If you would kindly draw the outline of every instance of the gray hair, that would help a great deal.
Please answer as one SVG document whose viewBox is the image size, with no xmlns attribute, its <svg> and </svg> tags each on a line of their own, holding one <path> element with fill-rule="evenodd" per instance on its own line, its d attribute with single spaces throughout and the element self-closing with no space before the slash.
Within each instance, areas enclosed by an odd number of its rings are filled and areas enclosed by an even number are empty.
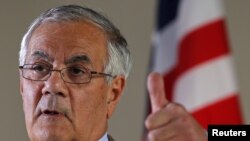
<svg viewBox="0 0 250 141">
<path fill-rule="evenodd" d="M 28 49 L 28 45 L 30 40 L 33 33 L 40 25 L 49 21 L 56 22 L 70 22 L 89 21 L 101 28 L 102 28 L 107 35 L 108 47 L 107 51 L 108 53 L 108 57 L 104 65 L 104 72 L 114 75 L 123 75 L 127 78 L 131 69 L 132 64 L 132 60 L 131 58 L 129 49 L 127 47 L 127 42 L 118 29 L 105 17 L 101 14 L 93 10 L 88 8 L 75 5 L 64 5 L 66 6 L 61 6 L 50 9 L 44 12 L 37 18 L 33 22 L 26 33 L 23 37 L 21 44 L 21 48 L 19 54 L 19 65 L 23 65 L 25 63 L 25 59 Z M 111 79 L 107 78 L 107 80 L 109 83 Z"/>
</svg>

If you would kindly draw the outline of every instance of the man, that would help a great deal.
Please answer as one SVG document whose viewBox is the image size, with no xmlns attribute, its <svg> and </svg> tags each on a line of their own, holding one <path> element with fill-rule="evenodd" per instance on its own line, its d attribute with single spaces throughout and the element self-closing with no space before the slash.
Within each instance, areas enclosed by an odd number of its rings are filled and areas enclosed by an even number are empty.
<svg viewBox="0 0 250 141">
<path fill-rule="evenodd" d="M 31 25 L 29 29 L 23 38 L 21 46 L 19 59 L 20 67 L 20 91 L 23 101 L 23 107 L 25 115 L 25 121 L 28 134 L 31 141 L 112 141 L 113 139 L 107 134 L 108 120 L 112 115 L 121 97 L 131 66 L 131 60 L 126 41 L 117 28 L 106 18 L 93 10 L 75 5 L 68 5 L 50 9 L 41 14 Z M 153 112 L 148 118 L 145 123 L 149 131 L 149 140 L 154 141 L 161 140 L 170 141 L 200 141 L 207 140 L 204 131 L 182 106 L 167 101 L 164 97 L 163 82 L 161 76 L 156 73 L 149 74 L 148 85 L 151 98 Z"/>
</svg>

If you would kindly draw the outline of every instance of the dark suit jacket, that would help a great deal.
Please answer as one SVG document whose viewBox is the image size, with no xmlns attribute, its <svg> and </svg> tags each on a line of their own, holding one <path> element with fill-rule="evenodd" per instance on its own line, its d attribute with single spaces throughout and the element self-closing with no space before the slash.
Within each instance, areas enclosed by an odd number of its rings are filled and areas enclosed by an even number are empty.
<svg viewBox="0 0 250 141">
<path fill-rule="evenodd" d="M 116 141 L 111 137 L 113 136 L 108 135 L 108 140 L 111 141 Z"/>
</svg>

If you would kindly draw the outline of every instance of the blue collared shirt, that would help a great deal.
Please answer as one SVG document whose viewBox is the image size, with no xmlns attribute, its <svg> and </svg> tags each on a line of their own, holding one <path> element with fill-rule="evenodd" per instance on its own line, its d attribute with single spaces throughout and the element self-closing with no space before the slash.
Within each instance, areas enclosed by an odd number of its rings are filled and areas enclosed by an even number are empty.
<svg viewBox="0 0 250 141">
<path fill-rule="evenodd" d="M 103 137 L 98 140 L 99 141 L 108 141 L 108 137 L 107 132 L 102 136 Z"/>
</svg>

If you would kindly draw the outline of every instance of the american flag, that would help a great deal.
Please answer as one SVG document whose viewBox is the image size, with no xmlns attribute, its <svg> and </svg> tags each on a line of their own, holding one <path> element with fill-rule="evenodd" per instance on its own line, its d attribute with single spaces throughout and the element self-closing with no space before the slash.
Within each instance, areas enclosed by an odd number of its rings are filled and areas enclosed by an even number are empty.
<svg viewBox="0 0 250 141">
<path fill-rule="evenodd" d="M 164 77 L 166 98 L 172 101 L 177 102 L 185 106 L 188 111 L 195 117 L 205 130 L 209 124 L 239 124 L 243 122 L 239 100 L 239 93 L 233 65 L 232 55 L 229 48 L 229 42 L 227 36 L 225 17 L 222 0 L 158 0 L 158 8 L 157 27 L 155 32 L 153 35 L 152 50 L 150 70 L 160 72 Z"/>
</svg>

